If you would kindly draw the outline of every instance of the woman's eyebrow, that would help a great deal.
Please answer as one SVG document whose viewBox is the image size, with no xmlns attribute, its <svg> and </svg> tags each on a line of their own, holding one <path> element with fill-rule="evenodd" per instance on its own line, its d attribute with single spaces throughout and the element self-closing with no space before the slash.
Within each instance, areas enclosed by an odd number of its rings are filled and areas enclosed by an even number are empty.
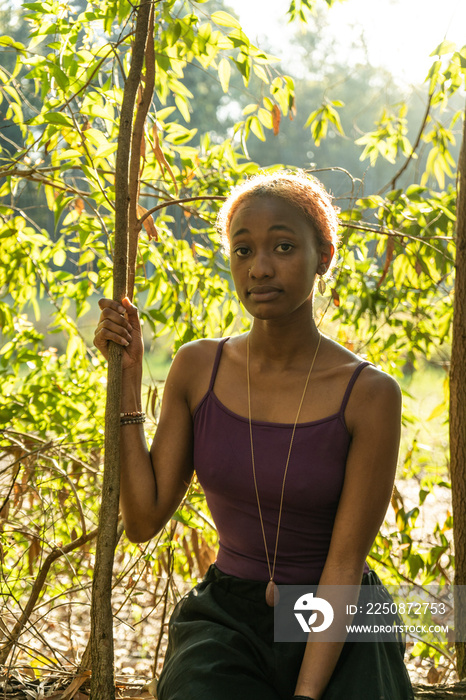
<svg viewBox="0 0 466 700">
<path fill-rule="evenodd" d="M 239 229 L 232 234 L 231 239 L 232 240 L 237 236 L 242 235 L 240 234 L 250 233 L 249 229 L 248 229 L 245 227 Z"/>
<path fill-rule="evenodd" d="M 285 231 L 294 234 L 296 233 L 295 229 L 286 224 L 275 224 L 268 228 L 269 231 Z"/>
<path fill-rule="evenodd" d="M 269 227 L 268 231 L 271 232 L 277 231 L 278 232 L 285 231 L 292 234 L 296 235 L 296 230 L 286 224 L 275 224 Z M 242 227 L 236 231 L 232 234 L 231 239 L 232 240 L 237 236 L 244 234 L 249 234 L 250 230 L 246 227 Z"/>
</svg>

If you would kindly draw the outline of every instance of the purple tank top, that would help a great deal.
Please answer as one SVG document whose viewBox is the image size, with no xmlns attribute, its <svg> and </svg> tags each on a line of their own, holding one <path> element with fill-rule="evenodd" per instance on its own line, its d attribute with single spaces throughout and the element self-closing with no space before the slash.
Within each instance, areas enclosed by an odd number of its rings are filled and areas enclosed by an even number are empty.
<svg viewBox="0 0 466 700">
<path fill-rule="evenodd" d="M 219 534 L 219 549 L 216 564 L 222 572 L 239 577 L 260 581 L 270 580 L 253 480 L 248 419 L 232 412 L 219 401 L 213 390 L 225 338 L 219 342 L 208 391 L 194 411 L 194 466 Z M 319 581 L 328 553 L 334 521 L 344 480 L 346 461 L 351 439 L 344 420 L 344 412 L 353 386 L 361 370 L 371 363 L 361 361 L 351 377 L 338 412 L 320 420 L 297 424 L 285 487 L 274 580 L 282 584 L 313 584 Z M 270 562 L 272 566 L 283 476 L 293 425 L 252 420 L 257 483 Z"/>
</svg>

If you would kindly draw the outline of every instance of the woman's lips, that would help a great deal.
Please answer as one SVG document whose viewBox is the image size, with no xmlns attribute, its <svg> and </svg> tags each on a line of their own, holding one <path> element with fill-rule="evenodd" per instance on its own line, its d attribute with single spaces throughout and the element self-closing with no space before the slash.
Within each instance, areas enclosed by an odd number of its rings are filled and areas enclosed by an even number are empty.
<svg viewBox="0 0 466 700">
<path fill-rule="evenodd" d="M 278 288 L 270 286 L 254 286 L 248 290 L 249 297 L 255 301 L 270 301 L 275 299 L 282 291 Z"/>
</svg>

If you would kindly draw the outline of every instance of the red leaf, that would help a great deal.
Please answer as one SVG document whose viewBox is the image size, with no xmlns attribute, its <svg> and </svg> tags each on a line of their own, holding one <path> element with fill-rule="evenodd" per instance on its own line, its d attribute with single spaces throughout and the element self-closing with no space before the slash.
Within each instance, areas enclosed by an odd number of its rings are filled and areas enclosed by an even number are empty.
<svg viewBox="0 0 466 700">
<path fill-rule="evenodd" d="M 281 112 L 280 109 L 277 104 L 274 104 L 273 107 L 272 111 L 272 115 L 273 131 L 274 135 L 278 135 L 280 127 L 281 116 Z"/>
<path fill-rule="evenodd" d="M 377 289 L 381 286 L 387 275 L 391 262 L 393 258 L 394 250 L 395 246 L 393 237 L 390 236 L 388 239 L 387 244 L 385 262 L 382 274 L 377 284 Z"/>
<path fill-rule="evenodd" d="M 340 306 L 340 298 L 338 293 L 335 288 L 331 288 L 331 294 L 335 306 L 338 307 Z"/>
<path fill-rule="evenodd" d="M 158 233 L 152 215 L 148 215 L 144 220 L 142 224 L 148 235 L 150 240 L 154 240 L 158 241 Z M 137 209 L 137 214 L 140 219 L 148 210 L 138 204 Z"/>
</svg>

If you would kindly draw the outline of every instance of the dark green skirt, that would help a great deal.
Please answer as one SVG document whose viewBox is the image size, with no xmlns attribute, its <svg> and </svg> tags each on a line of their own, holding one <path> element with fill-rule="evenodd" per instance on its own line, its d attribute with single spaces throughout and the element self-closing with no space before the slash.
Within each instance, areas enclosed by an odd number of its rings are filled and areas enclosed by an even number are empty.
<svg viewBox="0 0 466 700">
<path fill-rule="evenodd" d="M 274 642 L 274 612 L 265 602 L 265 583 L 246 580 L 224 574 L 212 564 L 203 580 L 176 605 L 169 624 L 169 641 L 163 669 L 158 684 L 158 700 L 291 700 L 293 695 L 306 643 Z M 413 700 L 413 691 L 403 659 L 405 648 L 402 639 L 394 637 L 393 641 L 359 642 L 346 642 L 321 700 Z M 363 574 L 362 585 L 372 585 L 380 591 L 381 582 L 374 571 Z M 388 591 L 383 589 L 384 594 L 392 601 Z"/>
</svg>

